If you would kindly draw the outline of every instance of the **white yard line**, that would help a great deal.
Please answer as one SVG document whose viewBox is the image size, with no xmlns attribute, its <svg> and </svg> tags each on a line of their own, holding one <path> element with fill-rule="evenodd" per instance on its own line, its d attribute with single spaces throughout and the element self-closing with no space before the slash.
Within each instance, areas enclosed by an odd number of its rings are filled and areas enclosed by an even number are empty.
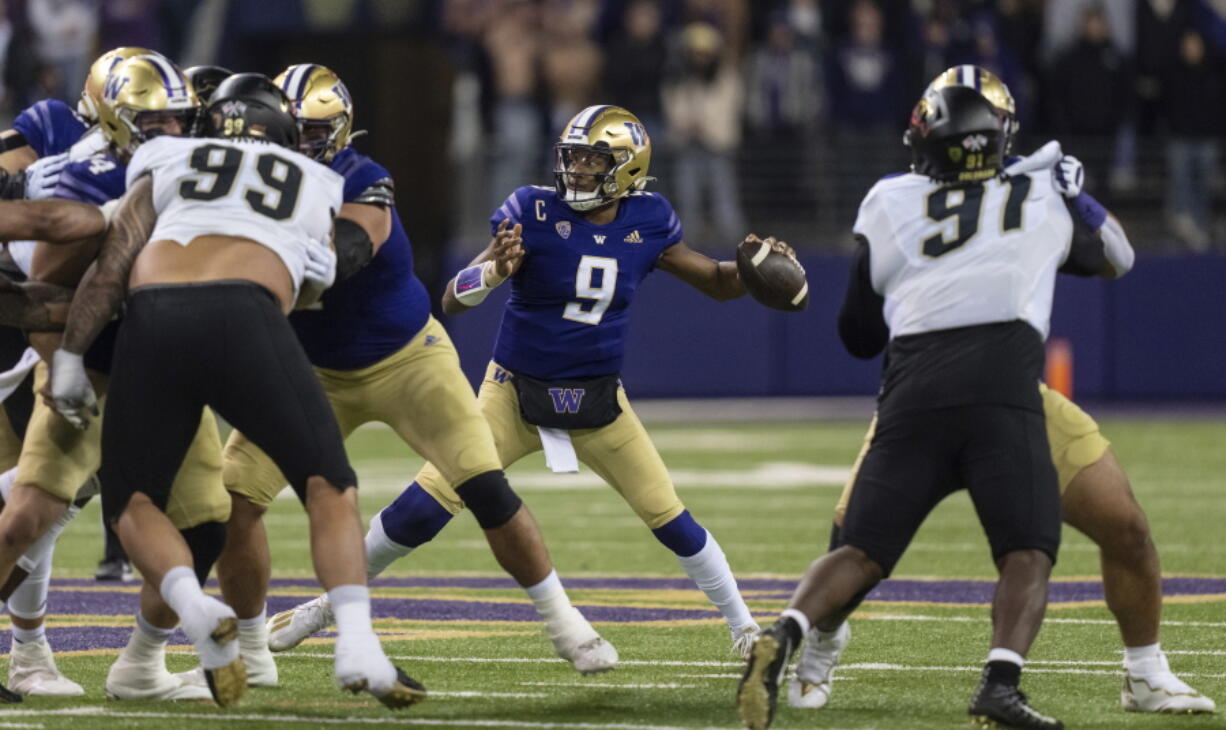
<svg viewBox="0 0 1226 730">
<path fill-rule="evenodd" d="M 701 685 L 669 683 L 641 683 L 637 684 L 621 683 L 577 682 L 552 682 L 530 681 L 528 682 L 518 682 L 522 686 L 533 686 L 567 688 L 571 687 L 609 689 L 698 689 Z"/>
<path fill-rule="evenodd" d="M 498 658 L 478 657 L 450 657 L 407 655 L 388 655 L 389 659 L 399 661 L 477 663 L 567 663 L 564 659 L 553 657 L 548 658 L 526 657 L 502 657 Z M 688 667 L 743 667 L 745 662 L 699 661 L 620 660 L 618 666 L 665 666 Z M 277 654 L 278 658 L 304 658 L 333 660 L 333 654 L 319 653 L 294 652 Z M 192 652 L 167 652 L 187 654 Z"/>
</svg>

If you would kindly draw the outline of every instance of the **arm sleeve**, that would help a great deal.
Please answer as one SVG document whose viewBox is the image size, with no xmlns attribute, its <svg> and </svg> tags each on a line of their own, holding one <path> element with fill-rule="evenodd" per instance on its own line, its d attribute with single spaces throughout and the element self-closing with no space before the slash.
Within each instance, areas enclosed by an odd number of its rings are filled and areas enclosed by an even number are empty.
<svg viewBox="0 0 1226 730">
<path fill-rule="evenodd" d="M 867 238 L 856 234 L 857 245 L 853 258 L 847 291 L 838 316 L 838 330 L 840 338 L 848 352 L 857 358 L 869 359 L 880 353 L 889 341 L 889 330 L 884 318 L 884 298 L 873 289 L 871 278 L 870 250 Z"/>
</svg>

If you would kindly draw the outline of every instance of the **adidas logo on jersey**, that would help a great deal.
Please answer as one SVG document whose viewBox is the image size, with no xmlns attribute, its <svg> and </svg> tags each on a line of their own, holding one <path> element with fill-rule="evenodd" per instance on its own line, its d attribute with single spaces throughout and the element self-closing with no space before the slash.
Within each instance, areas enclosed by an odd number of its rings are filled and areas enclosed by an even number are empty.
<svg viewBox="0 0 1226 730">
<path fill-rule="evenodd" d="M 639 232 L 636 228 L 632 233 L 628 235 L 624 238 L 624 242 L 631 243 L 642 243 L 644 240 Z"/>
</svg>

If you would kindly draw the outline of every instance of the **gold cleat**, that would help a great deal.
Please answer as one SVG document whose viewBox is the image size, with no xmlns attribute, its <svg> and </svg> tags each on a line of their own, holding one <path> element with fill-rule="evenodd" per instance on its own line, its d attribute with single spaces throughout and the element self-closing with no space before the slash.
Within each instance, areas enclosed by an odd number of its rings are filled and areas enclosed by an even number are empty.
<svg viewBox="0 0 1226 730">
<path fill-rule="evenodd" d="M 375 696 L 382 704 L 391 709 L 400 709 L 424 701 L 427 696 L 427 691 L 423 685 L 410 677 L 399 667 L 395 667 L 397 672 L 397 678 L 390 691 L 385 694 Z M 353 684 L 346 685 L 344 689 L 356 694 L 369 688 L 366 680 L 362 680 Z"/>
<path fill-rule="evenodd" d="M 216 703 L 222 707 L 230 707 L 238 704 L 247 688 L 247 679 L 246 668 L 240 655 L 232 662 L 222 667 L 204 670 L 206 681 Z M 236 618 L 224 618 L 210 635 L 210 639 L 222 645 L 235 641 L 238 637 L 238 626 Z"/>
</svg>

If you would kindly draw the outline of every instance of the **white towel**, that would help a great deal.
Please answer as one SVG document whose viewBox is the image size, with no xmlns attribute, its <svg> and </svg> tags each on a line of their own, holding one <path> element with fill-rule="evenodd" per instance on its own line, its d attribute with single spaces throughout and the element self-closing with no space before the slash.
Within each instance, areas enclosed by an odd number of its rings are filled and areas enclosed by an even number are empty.
<svg viewBox="0 0 1226 730">
<path fill-rule="evenodd" d="M 0 403 L 8 398 L 34 368 L 40 360 L 38 353 L 32 348 L 27 348 L 18 362 L 9 370 L 0 374 Z"/>
<path fill-rule="evenodd" d="M 568 431 L 564 429 L 549 428 L 537 426 L 545 456 L 546 466 L 555 473 L 578 473 L 578 460 Z"/>
</svg>

